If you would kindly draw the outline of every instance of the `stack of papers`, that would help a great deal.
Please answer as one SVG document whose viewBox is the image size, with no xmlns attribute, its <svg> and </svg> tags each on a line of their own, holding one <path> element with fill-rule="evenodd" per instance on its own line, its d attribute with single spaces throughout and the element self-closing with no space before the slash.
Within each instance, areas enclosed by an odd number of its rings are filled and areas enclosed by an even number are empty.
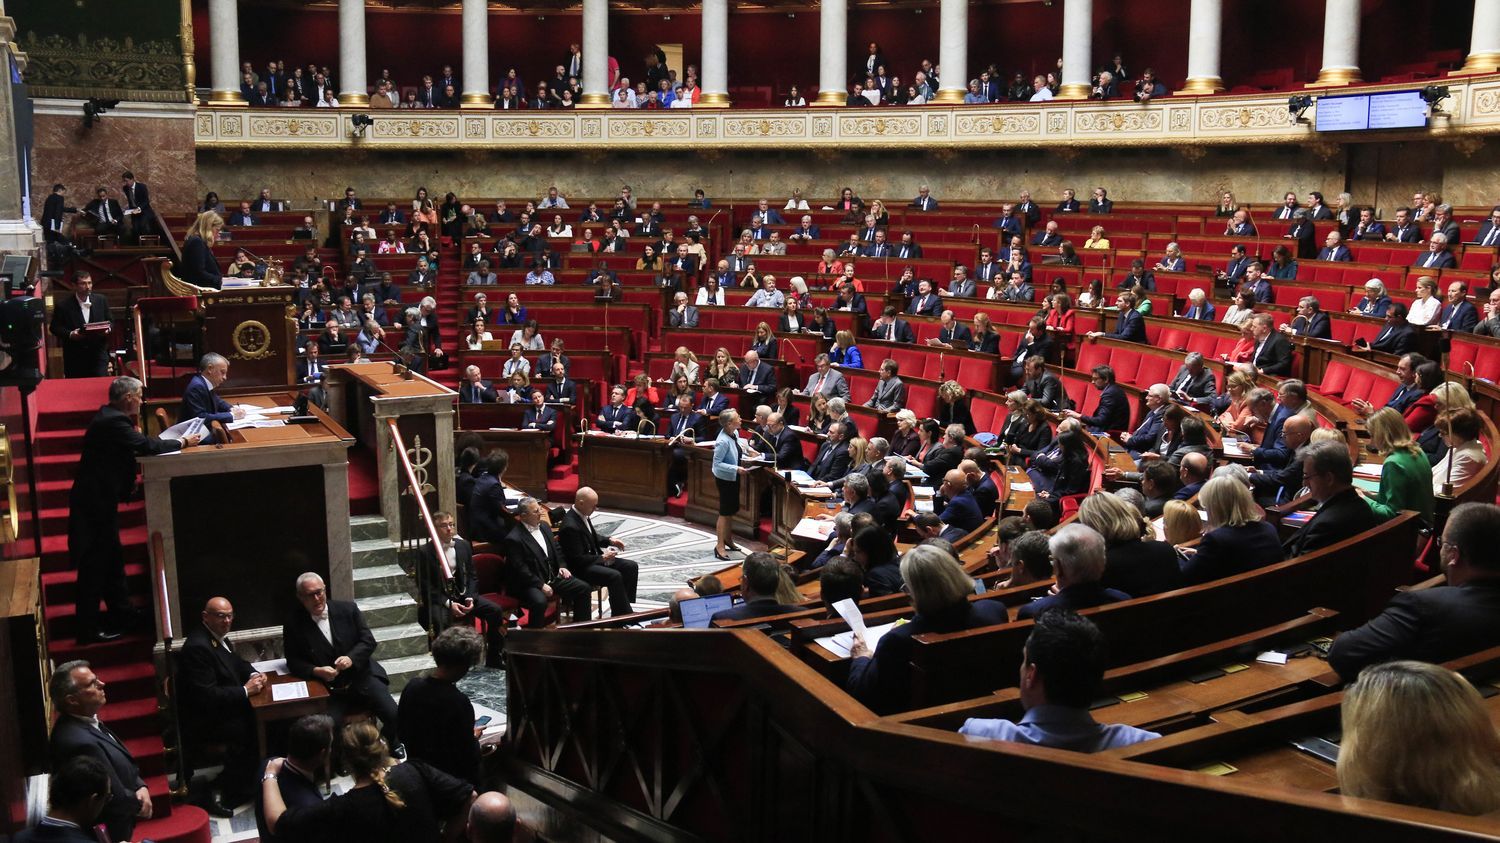
<svg viewBox="0 0 1500 843">
<path fill-rule="evenodd" d="M 792 531 L 792 537 L 814 541 L 823 542 L 827 540 L 833 529 L 834 522 L 830 520 L 824 521 L 811 518 L 803 518 Z"/>
<path fill-rule="evenodd" d="M 1248 452 L 1238 439 L 1226 437 L 1222 439 L 1222 452 L 1227 456 L 1246 456 Z"/>
<path fill-rule="evenodd" d="M 1353 471 L 1354 477 L 1362 477 L 1374 479 L 1379 479 L 1383 473 L 1383 463 L 1362 463 L 1354 467 Z"/>
<path fill-rule="evenodd" d="M 283 683 L 271 685 L 272 700 L 277 702 L 309 698 L 308 684 L 304 681 L 297 682 Z"/>
<path fill-rule="evenodd" d="M 205 436 L 205 424 L 202 419 L 194 418 L 169 427 L 161 433 L 160 438 L 181 441 L 190 436 Z"/>
<path fill-rule="evenodd" d="M 816 643 L 825 649 L 841 658 L 849 658 L 855 632 L 851 630 L 831 636 L 816 639 Z M 892 623 L 865 629 L 863 636 L 867 645 L 873 652 L 882 636 L 905 621 L 897 621 Z"/>
</svg>

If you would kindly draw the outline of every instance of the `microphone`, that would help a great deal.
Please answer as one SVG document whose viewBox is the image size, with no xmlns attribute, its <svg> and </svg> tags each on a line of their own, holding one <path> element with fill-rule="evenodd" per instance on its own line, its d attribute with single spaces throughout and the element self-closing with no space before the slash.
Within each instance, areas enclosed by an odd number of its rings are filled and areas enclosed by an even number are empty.
<svg viewBox="0 0 1500 843">
<path fill-rule="evenodd" d="M 775 445 L 758 430 L 752 429 L 751 434 L 758 438 L 766 445 L 773 464 L 773 473 L 779 473 L 779 465 L 778 454 Z"/>
</svg>

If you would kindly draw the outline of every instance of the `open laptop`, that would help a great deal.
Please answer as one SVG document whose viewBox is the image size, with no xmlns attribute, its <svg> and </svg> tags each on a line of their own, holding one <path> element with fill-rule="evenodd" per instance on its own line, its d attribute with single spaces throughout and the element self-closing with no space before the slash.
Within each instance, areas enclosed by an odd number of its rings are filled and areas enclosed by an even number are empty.
<svg viewBox="0 0 1500 843">
<path fill-rule="evenodd" d="M 682 616 L 684 628 L 708 628 L 714 614 L 732 607 L 734 599 L 732 594 L 722 593 L 681 602 L 679 606 Z"/>
</svg>

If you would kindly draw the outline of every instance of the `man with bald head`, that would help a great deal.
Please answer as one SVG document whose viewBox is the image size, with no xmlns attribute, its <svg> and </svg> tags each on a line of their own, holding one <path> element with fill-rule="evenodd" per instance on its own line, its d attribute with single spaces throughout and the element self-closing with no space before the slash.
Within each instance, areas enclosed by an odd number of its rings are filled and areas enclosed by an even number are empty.
<svg viewBox="0 0 1500 843">
<path fill-rule="evenodd" d="M 506 796 L 498 792 L 492 791 L 480 794 L 471 805 L 468 816 L 467 840 L 471 843 L 510 843 L 514 838 L 517 822 L 517 815 L 514 807 Z"/>
<path fill-rule="evenodd" d="M 946 473 L 938 490 L 941 507 L 938 511 L 939 519 L 947 525 L 961 529 L 966 535 L 979 527 L 984 520 L 981 509 L 970 488 L 967 475 L 959 468 L 954 468 Z"/>
<path fill-rule="evenodd" d="M 234 608 L 227 598 L 215 597 L 208 600 L 201 614 L 201 624 L 189 630 L 178 658 L 179 715 L 189 746 L 207 743 L 227 745 L 224 770 L 214 785 L 220 794 L 204 807 L 217 816 L 230 817 L 233 807 L 253 799 L 257 792 L 256 773 L 256 730 L 250 699 L 263 691 L 267 679 L 236 653 L 228 638 L 235 617 Z"/>
<path fill-rule="evenodd" d="M 1299 414 L 1287 418 L 1282 427 L 1282 438 L 1289 457 L 1284 465 L 1257 466 L 1251 475 L 1252 486 L 1257 502 L 1264 506 L 1288 502 L 1298 497 L 1304 485 L 1302 455 L 1316 424 L 1304 415 Z"/>
<path fill-rule="evenodd" d="M 583 485 L 576 493 L 574 506 L 562 516 L 559 532 L 559 541 L 564 567 L 595 588 L 603 587 L 608 590 L 612 616 L 616 617 L 630 613 L 636 596 L 638 569 L 637 562 L 619 557 L 618 552 L 625 547 L 620 539 L 600 537 L 592 524 L 591 517 L 598 505 L 598 494 L 591 488 Z"/>
<path fill-rule="evenodd" d="M 1209 458 L 1204 454 L 1196 451 L 1184 454 L 1179 465 L 1179 475 L 1182 485 L 1174 496 L 1174 499 L 1184 501 L 1188 500 L 1199 491 L 1208 478 L 1211 469 Z"/>
</svg>

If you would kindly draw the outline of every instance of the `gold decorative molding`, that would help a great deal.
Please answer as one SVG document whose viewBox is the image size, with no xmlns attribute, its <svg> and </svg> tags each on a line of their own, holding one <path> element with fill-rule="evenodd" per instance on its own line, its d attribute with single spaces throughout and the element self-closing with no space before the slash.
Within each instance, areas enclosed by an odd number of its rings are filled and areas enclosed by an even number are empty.
<svg viewBox="0 0 1500 843">
<path fill-rule="evenodd" d="M 151 102 L 184 102 L 185 80 L 181 37 L 139 42 L 129 37 L 118 40 L 80 35 L 71 39 L 56 35 L 40 36 L 30 31 L 25 39 L 26 51 L 31 60 L 26 74 L 31 96 L 76 99 L 95 97 Z"/>
<path fill-rule="evenodd" d="M 1321 69 L 1315 81 L 1306 87 L 1313 87 L 1338 86 L 1356 84 L 1363 81 L 1360 69 L 1356 67 L 1348 68 L 1325 68 Z"/>
<path fill-rule="evenodd" d="M 453 149 L 632 149 L 700 151 L 707 148 L 779 151 L 794 148 L 881 148 L 927 150 L 938 148 L 1169 148 L 1322 142 L 1335 152 L 1348 137 L 1316 134 L 1311 122 L 1297 122 L 1288 113 L 1285 93 L 1238 96 L 1165 97 L 1146 103 L 1084 100 L 968 106 L 885 108 L 642 111 L 602 110 L 487 112 L 473 110 L 369 112 L 375 122 L 357 137 L 348 117 L 355 109 L 247 109 L 243 107 L 198 106 L 195 140 L 202 149 L 240 148 L 359 149 L 378 156 L 381 150 L 430 149 L 435 141 Z M 1390 140 L 1444 140 L 1459 136 L 1500 134 L 1500 74 L 1450 78 L 1451 99 L 1445 102 L 1445 117 L 1431 121 L 1429 128 L 1380 134 Z M 1360 91 L 1412 90 L 1408 85 L 1359 85 Z"/>
<path fill-rule="evenodd" d="M 1222 78 L 1215 76 L 1209 77 L 1191 77 L 1186 80 L 1182 89 L 1177 92 L 1184 95 L 1206 95 L 1215 94 L 1227 90 Z"/>
</svg>

